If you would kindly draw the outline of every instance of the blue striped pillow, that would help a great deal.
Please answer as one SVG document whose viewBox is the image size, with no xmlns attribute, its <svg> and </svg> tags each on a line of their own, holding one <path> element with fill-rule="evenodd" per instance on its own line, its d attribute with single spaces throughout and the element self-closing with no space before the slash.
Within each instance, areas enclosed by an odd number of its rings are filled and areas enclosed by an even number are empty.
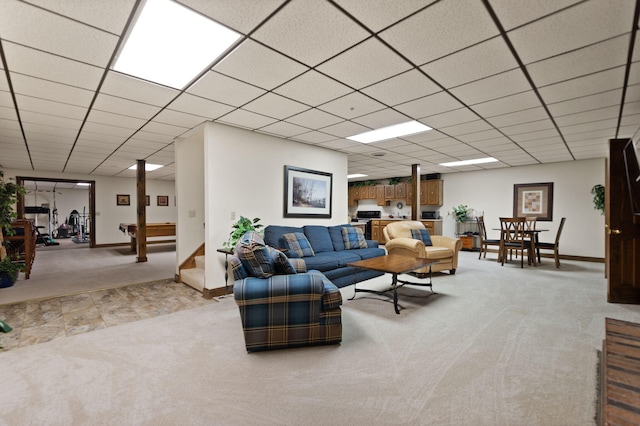
<svg viewBox="0 0 640 426">
<path fill-rule="evenodd" d="M 342 228 L 342 233 L 346 251 L 347 250 L 352 249 L 367 248 L 367 243 L 364 236 L 362 229 L 354 227 L 346 226 Z"/>
<path fill-rule="evenodd" d="M 310 257 L 315 255 L 314 251 L 310 243 L 307 238 L 303 233 L 299 232 L 293 233 L 287 233 L 282 236 L 284 240 L 287 251 L 288 249 L 287 255 L 293 258 Z"/>
<path fill-rule="evenodd" d="M 426 247 L 427 246 L 431 246 L 433 245 L 430 237 L 429 231 L 426 229 L 417 229 L 413 228 L 415 229 L 411 229 L 411 234 L 413 239 L 422 240 Z"/>
</svg>

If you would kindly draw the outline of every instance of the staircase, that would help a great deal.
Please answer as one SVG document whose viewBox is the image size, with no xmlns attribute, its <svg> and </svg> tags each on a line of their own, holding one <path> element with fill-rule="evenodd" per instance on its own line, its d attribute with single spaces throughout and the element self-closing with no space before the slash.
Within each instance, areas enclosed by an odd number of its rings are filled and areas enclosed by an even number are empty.
<svg viewBox="0 0 640 426">
<path fill-rule="evenodd" d="M 180 269 L 180 276 L 181 282 L 186 284 L 195 289 L 199 291 L 204 292 L 205 286 L 205 255 L 199 255 L 194 257 L 195 267 Z"/>
</svg>

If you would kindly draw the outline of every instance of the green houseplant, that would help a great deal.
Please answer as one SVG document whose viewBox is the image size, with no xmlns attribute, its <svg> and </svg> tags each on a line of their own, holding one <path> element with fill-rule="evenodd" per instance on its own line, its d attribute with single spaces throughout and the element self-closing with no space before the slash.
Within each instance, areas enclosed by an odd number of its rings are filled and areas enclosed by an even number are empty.
<svg viewBox="0 0 640 426">
<path fill-rule="evenodd" d="M 599 210 L 604 215 L 605 204 L 604 206 L 605 200 L 605 186 L 598 184 L 592 187 L 591 192 L 594 195 L 593 200 L 594 205 L 594 209 Z"/>
<path fill-rule="evenodd" d="M 251 231 L 256 231 L 263 227 L 263 225 L 258 223 L 261 219 L 256 217 L 252 220 L 247 218 L 241 215 L 240 218 L 237 222 L 232 225 L 232 230 L 229 237 L 227 241 L 223 243 L 223 248 L 233 250 L 238 241 L 246 232 Z"/>
<path fill-rule="evenodd" d="M 455 217 L 456 221 L 462 223 L 466 222 L 466 221 L 468 217 L 471 212 L 471 208 L 470 210 L 467 205 L 463 205 L 461 204 L 453 208 L 452 211 Z"/>
<path fill-rule="evenodd" d="M 1 280 L 0 285 L 7 286 L 6 283 L 10 281 L 12 286 L 17 278 L 18 272 L 25 267 L 19 263 L 14 263 L 8 258 L 4 243 L 3 232 L 7 235 L 13 235 L 15 232 L 12 226 L 12 222 L 17 217 L 15 206 L 19 196 L 25 194 L 26 190 L 21 186 L 4 179 L 4 173 L 0 165 L 0 278 Z"/>
</svg>

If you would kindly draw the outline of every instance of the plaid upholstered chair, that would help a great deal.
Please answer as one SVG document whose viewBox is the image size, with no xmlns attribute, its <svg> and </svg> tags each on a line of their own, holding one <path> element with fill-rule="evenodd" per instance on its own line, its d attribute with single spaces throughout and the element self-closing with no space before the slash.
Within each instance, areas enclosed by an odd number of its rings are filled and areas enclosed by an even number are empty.
<svg viewBox="0 0 640 426">
<path fill-rule="evenodd" d="M 342 298 L 339 289 L 319 271 L 306 271 L 304 259 L 288 259 L 284 253 L 265 245 L 260 235 L 255 232 L 249 232 L 242 237 L 236 247 L 234 256 L 229 256 L 229 263 L 234 281 L 234 298 L 239 308 L 247 352 L 303 346 L 340 343 L 342 334 L 341 311 Z"/>
</svg>

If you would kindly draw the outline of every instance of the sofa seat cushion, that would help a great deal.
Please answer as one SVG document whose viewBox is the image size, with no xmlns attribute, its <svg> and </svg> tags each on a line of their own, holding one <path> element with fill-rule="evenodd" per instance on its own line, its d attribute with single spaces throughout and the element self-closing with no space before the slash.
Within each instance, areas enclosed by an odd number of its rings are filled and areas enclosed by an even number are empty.
<svg viewBox="0 0 640 426">
<path fill-rule="evenodd" d="M 385 249 L 376 247 L 374 248 L 369 248 L 350 250 L 349 253 L 358 255 L 361 260 L 369 259 L 386 255 Z"/>
<path fill-rule="evenodd" d="M 323 272 L 338 268 L 339 266 L 339 258 L 332 253 L 319 253 L 312 257 L 308 257 L 304 259 L 306 266 L 308 270 L 317 270 Z"/>
<path fill-rule="evenodd" d="M 443 247 L 433 246 L 425 246 L 426 259 L 445 259 L 453 257 L 454 253 L 451 249 Z"/>
</svg>

